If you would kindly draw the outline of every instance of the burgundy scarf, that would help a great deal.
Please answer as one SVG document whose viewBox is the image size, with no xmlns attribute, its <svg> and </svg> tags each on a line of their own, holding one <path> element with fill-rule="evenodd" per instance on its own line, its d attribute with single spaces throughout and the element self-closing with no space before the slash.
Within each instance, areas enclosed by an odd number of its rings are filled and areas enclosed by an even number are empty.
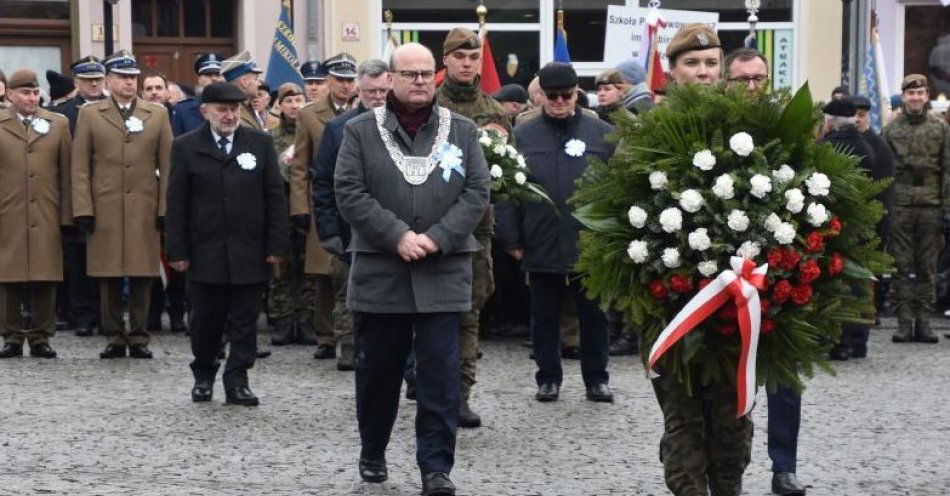
<svg viewBox="0 0 950 496">
<path fill-rule="evenodd" d="M 405 105 L 394 97 L 393 92 L 389 92 L 387 96 L 387 106 L 389 110 L 393 112 L 405 132 L 413 139 L 418 131 L 428 120 L 431 114 L 434 100 L 424 107 L 419 109 L 413 110 L 408 109 Z"/>
</svg>

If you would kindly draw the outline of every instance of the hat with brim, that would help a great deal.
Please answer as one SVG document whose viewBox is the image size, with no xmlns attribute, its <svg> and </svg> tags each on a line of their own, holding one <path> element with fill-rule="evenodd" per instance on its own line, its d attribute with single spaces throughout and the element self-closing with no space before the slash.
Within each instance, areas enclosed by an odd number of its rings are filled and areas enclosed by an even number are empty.
<svg viewBox="0 0 950 496">
<path fill-rule="evenodd" d="M 137 65 L 137 62 L 134 56 L 126 50 L 123 50 L 112 55 L 105 60 L 104 64 L 107 72 L 125 75 L 139 75 L 141 72 Z"/>
<path fill-rule="evenodd" d="M 233 81 L 249 73 L 255 73 L 256 65 L 251 57 L 249 52 L 246 50 L 238 54 L 222 61 L 221 73 L 227 82 Z"/>
<path fill-rule="evenodd" d="M 84 79 L 97 79 L 105 77 L 106 70 L 104 65 L 95 56 L 88 56 L 71 64 L 70 68 L 74 76 L 74 77 Z"/>
<path fill-rule="evenodd" d="M 305 81 L 320 81 L 325 80 L 328 74 L 326 69 L 322 63 L 314 60 L 306 62 L 301 66 L 300 71 L 302 76 Z"/>
<path fill-rule="evenodd" d="M 854 107 L 858 110 L 864 110 L 866 111 L 871 109 L 872 103 L 870 99 L 866 97 L 858 95 L 856 96 L 848 97 Z"/>
<path fill-rule="evenodd" d="M 841 117 L 854 117 L 856 114 L 856 107 L 849 98 L 842 98 L 833 100 L 825 105 L 822 109 L 822 111 L 825 115 Z"/>
<path fill-rule="evenodd" d="M 201 97 L 201 103 L 241 103 L 247 101 L 247 96 L 245 92 L 232 83 L 224 82 L 217 82 L 207 86 L 202 90 Z"/>
<path fill-rule="evenodd" d="M 356 62 L 355 58 L 345 52 L 343 52 L 332 57 L 324 62 L 324 65 L 329 75 L 346 79 L 355 78 L 357 73 L 356 70 Z"/>
<path fill-rule="evenodd" d="M 544 89 L 553 89 L 575 87 L 578 83 L 578 78 L 575 70 L 570 64 L 562 62 L 550 62 L 540 69 L 538 76 L 540 87 Z"/>
<path fill-rule="evenodd" d="M 210 53 L 200 56 L 196 61 L 194 67 L 196 74 L 200 75 L 213 74 L 219 74 L 221 71 L 222 57 L 216 53 Z"/>
</svg>

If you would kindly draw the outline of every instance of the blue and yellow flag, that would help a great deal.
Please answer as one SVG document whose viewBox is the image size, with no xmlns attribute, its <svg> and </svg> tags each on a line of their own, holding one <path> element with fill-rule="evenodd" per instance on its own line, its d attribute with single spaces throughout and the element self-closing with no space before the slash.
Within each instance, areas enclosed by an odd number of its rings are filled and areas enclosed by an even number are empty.
<svg viewBox="0 0 950 496">
<path fill-rule="evenodd" d="M 294 44 L 295 39 L 291 17 L 291 0 L 282 0 L 280 13 L 277 23 L 265 80 L 272 90 L 277 90 L 282 83 L 292 82 L 301 86 L 305 84 L 298 70 L 299 62 Z"/>
</svg>

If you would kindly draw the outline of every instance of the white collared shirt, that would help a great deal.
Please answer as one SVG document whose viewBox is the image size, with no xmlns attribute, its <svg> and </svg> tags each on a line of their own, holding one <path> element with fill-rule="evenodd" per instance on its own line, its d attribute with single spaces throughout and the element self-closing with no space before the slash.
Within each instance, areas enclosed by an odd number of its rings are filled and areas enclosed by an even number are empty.
<svg viewBox="0 0 950 496">
<path fill-rule="evenodd" d="M 229 136 L 225 137 L 228 141 L 225 146 L 227 154 L 230 154 L 233 147 L 234 141 L 234 135 L 233 133 Z M 213 138 L 215 148 L 221 149 L 219 143 L 222 137 L 218 133 L 217 134 L 212 126 L 211 131 Z"/>
</svg>

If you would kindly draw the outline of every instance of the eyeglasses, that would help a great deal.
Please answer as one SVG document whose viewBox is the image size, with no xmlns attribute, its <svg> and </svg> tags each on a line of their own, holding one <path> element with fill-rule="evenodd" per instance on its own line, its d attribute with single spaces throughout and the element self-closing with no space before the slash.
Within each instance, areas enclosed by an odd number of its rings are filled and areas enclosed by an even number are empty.
<svg viewBox="0 0 950 496">
<path fill-rule="evenodd" d="M 431 81 L 435 75 L 435 71 L 429 70 L 418 71 L 400 70 L 401 71 L 396 71 L 399 76 L 406 80 L 410 81 L 414 81 L 418 78 L 420 78 L 425 82 Z"/>
<path fill-rule="evenodd" d="M 565 101 L 569 100 L 575 95 L 575 91 L 570 90 L 568 91 L 559 92 L 551 91 L 545 91 L 544 93 L 547 99 L 551 101 L 556 101 L 559 97 Z"/>
<path fill-rule="evenodd" d="M 753 76 L 740 76 L 728 78 L 728 82 L 747 84 L 751 83 L 759 84 L 769 79 L 767 75 L 755 75 Z"/>
</svg>

